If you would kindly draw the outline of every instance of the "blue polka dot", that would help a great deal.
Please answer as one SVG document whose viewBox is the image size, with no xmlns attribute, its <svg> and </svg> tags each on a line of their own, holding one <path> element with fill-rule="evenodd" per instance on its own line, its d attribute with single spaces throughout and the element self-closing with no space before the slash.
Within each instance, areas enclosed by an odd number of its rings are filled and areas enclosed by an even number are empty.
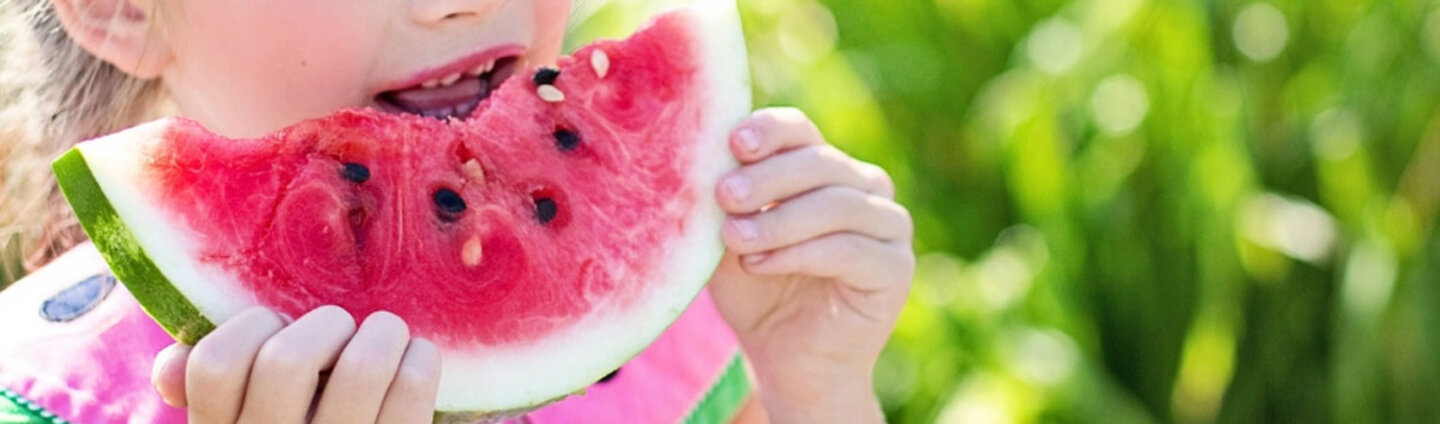
<svg viewBox="0 0 1440 424">
<path fill-rule="evenodd" d="M 108 274 L 100 274 L 92 276 L 81 281 L 50 298 L 42 304 L 40 312 L 43 318 L 52 322 L 68 322 L 80 317 L 87 313 L 105 299 L 115 286 L 117 281 L 114 277 Z"/>
</svg>

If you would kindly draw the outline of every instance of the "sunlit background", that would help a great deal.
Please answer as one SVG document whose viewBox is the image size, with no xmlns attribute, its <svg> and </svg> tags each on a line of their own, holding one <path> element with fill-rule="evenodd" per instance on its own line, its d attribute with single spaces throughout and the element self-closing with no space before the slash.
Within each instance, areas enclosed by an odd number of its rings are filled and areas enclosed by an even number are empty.
<svg viewBox="0 0 1440 424">
<path fill-rule="evenodd" d="M 886 412 L 895 423 L 1440 422 L 1440 234 L 1435 233 L 1440 184 L 1440 1 L 1432 0 L 743 0 L 758 106 L 793 105 L 808 111 L 834 143 L 893 172 L 917 221 L 919 268 L 911 301 L 877 370 L 876 381 Z M 575 40 L 624 33 L 663 1 L 582 1 Z"/>
</svg>

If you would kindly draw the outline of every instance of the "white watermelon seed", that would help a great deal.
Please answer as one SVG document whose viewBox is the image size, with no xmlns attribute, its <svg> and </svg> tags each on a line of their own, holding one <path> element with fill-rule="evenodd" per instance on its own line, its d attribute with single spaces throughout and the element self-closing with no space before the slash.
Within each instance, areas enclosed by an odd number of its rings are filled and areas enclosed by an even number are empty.
<svg viewBox="0 0 1440 424">
<path fill-rule="evenodd" d="M 540 85 L 538 88 L 537 93 L 542 100 L 552 103 L 556 103 L 564 101 L 565 97 L 564 93 L 554 86 L 546 84 L 548 85 Z"/>
<path fill-rule="evenodd" d="M 472 267 L 478 266 L 483 258 L 483 247 L 478 236 L 472 236 L 465 244 L 462 249 L 462 260 L 465 266 Z"/>
<path fill-rule="evenodd" d="M 486 176 L 483 168 L 476 159 L 470 159 L 463 165 L 463 169 L 470 182 L 474 184 L 484 184 Z"/>
<path fill-rule="evenodd" d="M 604 50 L 597 49 L 593 51 L 590 59 L 591 65 L 599 79 L 603 79 L 607 76 L 611 64 L 608 55 Z"/>
</svg>

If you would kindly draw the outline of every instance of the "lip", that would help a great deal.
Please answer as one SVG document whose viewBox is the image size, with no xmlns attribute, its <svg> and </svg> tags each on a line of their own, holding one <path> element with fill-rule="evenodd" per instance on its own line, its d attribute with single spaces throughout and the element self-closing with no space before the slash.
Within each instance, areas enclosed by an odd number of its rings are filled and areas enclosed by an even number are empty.
<svg viewBox="0 0 1440 424">
<path fill-rule="evenodd" d="M 449 63 L 420 71 L 406 79 L 383 85 L 374 95 L 386 92 L 415 88 L 428 81 L 441 78 L 456 73 L 463 73 L 485 63 L 494 61 L 509 56 L 521 56 L 524 52 L 524 47 L 517 44 L 510 44 L 492 47 L 466 55 Z"/>
</svg>

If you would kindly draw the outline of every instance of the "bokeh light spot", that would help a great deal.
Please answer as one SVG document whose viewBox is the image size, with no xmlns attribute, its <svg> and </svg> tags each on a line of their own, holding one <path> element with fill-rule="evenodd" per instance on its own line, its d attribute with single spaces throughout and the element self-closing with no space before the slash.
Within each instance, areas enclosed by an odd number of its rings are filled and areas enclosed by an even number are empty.
<svg viewBox="0 0 1440 424">
<path fill-rule="evenodd" d="M 1322 208 L 1306 200 L 1289 198 L 1274 194 L 1262 194 L 1251 200 L 1243 209 L 1242 230 L 1245 237 L 1257 244 L 1284 254 L 1292 258 L 1313 264 L 1321 264 L 1327 262 L 1331 256 L 1336 243 L 1338 230 L 1336 220 Z"/>
<path fill-rule="evenodd" d="M 1247 57 L 1258 62 L 1267 62 L 1276 58 L 1283 52 L 1289 40 L 1289 31 L 1285 15 L 1273 6 L 1266 3 L 1254 3 L 1244 8 L 1236 19 L 1233 29 L 1233 37 L 1238 48 Z"/>
<path fill-rule="evenodd" d="M 1113 136 L 1125 135 L 1136 129 L 1144 120 L 1149 111 L 1150 103 L 1146 90 L 1142 83 L 1130 76 L 1121 74 L 1107 78 L 1098 85 L 1091 97 L 1091 110 L 1096 121 L 1105 132 Z"/>
<path fill-rule="evenodd" d="M 1075 25 L 1061 18 L 1052 18 L 1039 23 L 1027 38 L 1026 49 L 1029 60 L 1041 69 L 1053 74 L 1061 74 L 1075 66 L 1080 60 L 1084 46 L 1081 32 Z"/>
<path fill-rule="evenodd" d="M 1326 110 L 1316 117 L 1310 128 L 1311 139 L 1316 153 L 1319 157 L 1327 160 L 1336 161 L 1344 159 L 1355 153 L 1364 137 L 1364 124 L 1356 114 L 1345 109 L 1334 108 Z"/>
<path fill-rule="evenodd" d="M 1010 351 L 1007 356 L 1017 375 L 1030 381 L 1044 385 L 1055 385 L 1063 383 L 1072 376 L 1079 361 L 1079 352 L 1073 341 L 1062 333 L 1056 331 L 1028 329 L 1013 333 L 1008 347 Z"/>
<path fill-rule="evenodd" d="M 796 4 L 780 17 L 777 36 L 781 50 L 791 58 L 801 64 L 811 64 L 834 50 L 838 32 L 835 20 L 829 9 L 822 5 L 810 3 Z"/>
</svg>

